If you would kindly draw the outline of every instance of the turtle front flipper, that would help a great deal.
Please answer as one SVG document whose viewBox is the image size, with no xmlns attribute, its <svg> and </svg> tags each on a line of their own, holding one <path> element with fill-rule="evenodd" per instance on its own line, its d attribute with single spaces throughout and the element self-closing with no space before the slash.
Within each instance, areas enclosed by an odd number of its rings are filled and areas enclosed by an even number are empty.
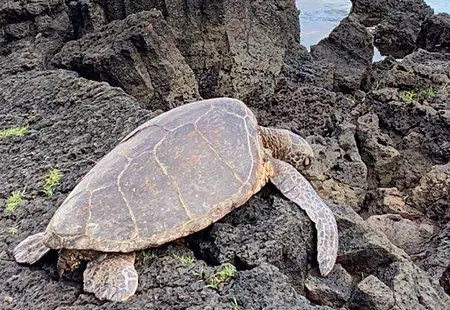
<svg viewBox="0 0 450 310">
<path fill-rule="evenodd" d="M 15 260 L 19 263 L 23 263 L 32 264 L 36 262 L 46 254 L 50 249 L 50 248 L 45 245 L 43 241 L 45 232 L 41 232 L 30 236 L 21 242 L 14 248 L 13 253 Z"/>
<path fill-rule="evenodd" d="M 295 203 L 306 212 L 309 217 L 315 224 L 317 232 L 317 256 L 320 272 L 322 276 L 326 276 L 332 269 L 336 261 L 338 246 L 338 231 L 336 221 L 332 212 L 326 204 L 322 200 L 315 191 L 309 182 L 293 167 L 289 164 L 276 159 L 272 159 L 274 174 L 271 178 L 271 182 L 289 199 Z"/>
<path fill-rule="evenodd" d="M 84 291 L 94 293 L 97 298 L 101 300 L 120 301 L 125 301 L 135 293 L 138 285 L 138 275 L 134 267 L 135 255 L 132 253 L 128 254 L 101 254 L 95 259 L 89 262 L 86 269 L 83 274 L 84 282 Z"/>
</svg>

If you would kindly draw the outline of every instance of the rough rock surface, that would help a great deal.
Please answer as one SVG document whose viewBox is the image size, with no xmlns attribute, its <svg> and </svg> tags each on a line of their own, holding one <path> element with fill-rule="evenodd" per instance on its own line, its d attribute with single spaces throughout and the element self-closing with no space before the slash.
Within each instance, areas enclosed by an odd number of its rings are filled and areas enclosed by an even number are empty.
<svg viewBox="0 0 450 310">
<path fill-rule="evenodd" d="M 227 96 L 245 99 L 254 92 L 272 95 L 277 77 L 281 74 L 285 61 L 300 53 L 298 16 L 294 0 L 268 1 L 228 0 L 210 1 L 195 0 L 187 2 L 179 0 L 162 1 L 158 0 L 138 0 L 134 1 L 120 0 L 107 1 L 100 9 L 95 1 L 80 1 L 77 4 L 76 15 L 82 24 L 94 25 L 87 27 L 89 32 L 103 22 L 103 14 L 108 21 L 124 18 L 130 14 L 144 10 L 159 9 L 172 29 L 180 51 L 196 75 L 199 86 L 200 95 L 204 98 Z"/>
<path fill-rule="evenodd" d="M 0 58 L 7 57 L 0 62 L 0 77 L 7 74 L 12 74 L 33 69 L 43 69 L 48 67 L 49 59 L 60 49 L 64 42 L 72 38 L 73 31 L 71 21 L 69 20 L 68 9 L 64 0 L 27 0 L 23 1 L 11 0 L 6 1 L 2 1 L 0 5 Z"/>
<path fill-rule="evenodd" d="M 360 214 L 363 218 L 367 218 L 372 215 L 392 214 L 396 214 L 400 215 L 404 218 L 413 220 L 418 218 L 422 216 L 423 214 L 415 208 L 405 203 L 405 198 L 401 192 L 397 188 L 378 188 L 373 191 L 367 192 L 364 203 L 365 209 L 360 212 Z"/>
<path fill-rule="evenodd" d="M 317 49 L 316 59 L 298 45 L 300 30 L 293 0 L 246 1 L 242 0 L 192 1 L 98 1 L 90 0 L 68 1 L 67 5 L 61 0 L 3 1 L 0 7 L 0 129 L 29 125 L 24 135 L 0 137 L 0 309 L 35 309 L 231 309 L 295 309 L 447 309 L 450 289 L 450 227 L 448 223 L 448 165 L 450 158 L 449 93 L 450 71 L 448 54 L 417 50 L 400 62 L 390 57 L 379 63 L 371 65 L 371 37 L 355 20 L 355 13 L 366 27 L 372 15 L 362 18 L 362 7 L 386 17 L 402 10 L 418 20 L 425 20 L 431 13 L 422 1 L 382 1 L 354 0 L 354 16 L 347 19 Z M 192 94 L 197 84 L 202 96 L 230 95 L 245 99 L 263 125 L 287 128 L 305 136 L 313 147 L 317 159 L 303 173 L 329 205 L 337 219 L 340 243 L 336 268 L 325 278 L 318 276 L 315 247 L 316 241 L 314 226 L 302 210 L 282 197 L 272 185 L 266 186 L 243 206 L 208 228 L 179 241 L 138 254 L 136 266 L 140 278 L 138 292 L 126 303 L 103 302 L 82 291 L 83 266 L 59 279 L 56 270 L 57 253 L 53 251 L 35 266 L 22 266 L 14 262 L 11 251 L 27 235 L 43 230 L 56 209 L 86 172 L 131 129 L 160 112 L 153 110 L 180 94 Z M 112 76 L 123 82 L 132 75 L 139 78 L 145 70 L 151 78 L 151 85 L 161 96 L 149 97 L 145 110 L 137 90 L 143 83 L 114 84 Z M 47 197 L 42 192 L 43 178 L 51 167 L 59 168 L 64 175 L 53 196 Z M 55 69 L 50 61 L 57 52 L 54 65 L 76 58 L 75 51 L 81 55 L 90 54 L 85 65 L 101 75 L 79 67 L 78 72 Z M 214 288 L 208 287 L 208 280 L 229 263 L 238 269 L 235 275 Z M 4 212 L 7 199 L 15 190 L 25 190 L 23 201 L 14 212 Z M 160 57 L 152 63 L 142 61 L 144 50 Z M 357 73 L 345 79 L 345 65 Z M 193 257 L 193 263 L 183 263 L 179 256 Z M 139 11 L 159 8 L 161 14 Z M 106 61 L 108 54 L 123 61 Z M 152 34 L 145 29 L 153 19 Z M 417 28 L 403 30 L 415 36 Z M 362 58 L 354 57 L 354 51 L 360 51 Z M 370 225 L 378 218 L 382 224 Z"/>
<path fill-rule="evenodd" d="M 87 78 L 102 81 L 106 81 L 113 86 L 121 87 L 128 93 L 141 100 L 153 109 L 162 108 L 167 109 L 198 99 L 198 89 L 194 74 L 175 45 L 171 30 L 158 10 L 129 15 L 124 21 L 115 21 L 100 29 L 96 33 L 89 34 L 78 40 L 67 43 L 58 54 L 54 57 L 53 61 L 56 66 L 75 71 Z"/>
<path fill-rule="evenodd" d="M 373 275 L 370 275 L 359 282 L 353 294 L 352 299 L 350 305 L 350 309 L 361 309 L 386 310 L 391 309 L 395 306 L 395 302 L 394 295 L 391 289 L 385 284 Z"/>
<path fill-rule="evenodd" d="M 373 36 L 374 34 L 374 43 L 383 55 L 390 55 L 400 59 L 415 50 L 417 37 L 421 29 L 421 25 L 426 19 L 432 15 L 434 11 L 428 6 L 424 0 L 352 0 L 352 5 L 351 14 L 359 19 L 365 26 L 374 27 Z"/>
<path fill-rule="evenodd" d="M 350 16 L 342 20 L 340 24 L 330 33 L 328 37 L 320 41 L 317 45 L 311 46 L 311 53 L 315 60 L 325 61 L 337 65 L 332 69 L 335 81 L 334 90 L 346 93 L 355 91 L 359 89 L 367 90 L 369 86 L 369 80 L 373 55 L 373 37 L 363 25 L 359 23 L 357 19 Z"/>
<path fill-rule="evenodd" d="M 444 223 L 450 221 L 450 203 L 448 199 L 450 184 L 450 163 L 434 166 L 428 173 L 421 178 L 418 186 L 413 189 L 412 194 L 409 201 L 412 205 L 426 214 L 431 218 Z M 429 204 L 433 204 L 434 208 L 429 208 Z"/>
<path fill-rule="evenodd" d="M 432 237 L 434 232 L 434 228 L 432 225 L 425 223 L 417 223 L 411 220 L 402 218 L 399 214 L 384 214 L 382 215 L 375 215 L 370 217 L 365 221 L 374 229 L 383 232 L 392 243 L 400 248 L 404 249 L 407 254 L 415 254 L 418 248 Z"/>
<path fill-rule="evenodd" d="M 434 15 L 425 21 L 422 25 L 421 30 L 418 35 L 417 42 L 418 47 L 425 49 L 429 51 L 438 52 L 443 52 L 450 53 L 450 14 L 446 13 L 440 13 L 435 15 Z"/>
<path fill-rule="evenodd" d="M 445 290 L 447 294 L 450 294 L 450 257 L 448 254 L 450 250 L 450 222 L 448 221 L 438 234 L 436 234 L 430 242 L 421 245 L 414 256 L 414 261 L 434 279 L 438 279 L 441 285 Z"/>
</svg>

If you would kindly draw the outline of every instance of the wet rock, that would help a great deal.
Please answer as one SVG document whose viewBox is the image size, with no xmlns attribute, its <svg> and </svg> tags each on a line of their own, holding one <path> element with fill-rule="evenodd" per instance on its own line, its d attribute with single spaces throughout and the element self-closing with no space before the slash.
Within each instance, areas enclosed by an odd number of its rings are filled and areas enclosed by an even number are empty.
<svg viewBox="0 0 450 310">
<path fill-rule="evenodd" d="M 373 310 L 386 310 L 391 309 L 395 306 L 395 302 L 394 295 L 391 289 L 382 282 L 376 277 L 372 275 L 370 275 L 359 282 L 352 296 L 352 299 L 350 305 L 350 309 L 361 309 L 361 308 Z"/>
<path fill-rule="evenodd" d="M 367 192 L 365 203 L 365 209 L 362 213 L 363 218 L 367 218 L 372 215 L 391 214 L 396 214 L 401 215 L 402 218 L 412 219 L 416 219 L 424 215 L 416 209 L 406 204 L 404 195 L 396 188 L 379 188 L 374 191 Z"/>
<path fill-rule="evenodd" d="M 397 214 L 384 214 L 382 215 L 377 215 L 371 216 L 365 221 L 374 229 L 383 232 L 392 243 L 400 248 L 404 249 L 406 253 L 411 254 L 417 253 L 417 249 L 431 237 L 432 237 L 435 229 L 432 225 L 425 223 L 419 223 L 403 218 Z"/>
<path fill-rule="evenodd" d="M 18 266 L 16 262 L 2 259 L 0 262 L 0 267 L 2 271 L 2 280 L 0 296 L 0 307 L 5 310 L 14 309 L 27 309 L 36 308 L 36 305 L 44 305 L 44 307 L 57 308 L 61 305 L 70 304 L 76 300 L 78 293 L 78 288 L 61 281 L 58 281 L 56 275 L 50 272 L 48 264 L 44 262 L 39 265 L 39 269 L 34 269 L 27 266 Z"/>
<path fill-rule="evenodd" d="M 449 200 L 450 178 L 450 163 L 446 163 L 448 164 L 435 166 L 421 178 L 418 186 L 414 188 L 408 202 L 412 205 L 426 214 L 431 218 L 437 221 L 444 223 L 450 221 L 450 204 Z"/>
<path fill-rule="evenodd" d="M 366 90 L 369 86 L 369 77 L 371 73 L 371 67 L 373 55 L 373 36 L 354 17 L 347 17 L 332 31 L 328 37 L 322 40 L 316 45 L 311 46 L 311 54 L 315 60 L 325 61 L 332 65 L 332 69 L 334 77 L 334 90 L 346 93 L 353 92 L 359 89 Z"/>
<path fill-rule="evenodd" d="M 392 14 L 399 12 L 411 13 L 417 15 L 419 19 L 424 19 L 432 14 L 433 10 L 422 0 L 413 0 L 409 1 L 397 0 L 351 0 L 352 4 L 351 14 L 356 14 L 367 27 L 373 26 L 379 23 L 384 19 L 388 18 Z"/>
<path fill-rule="evenodd" d="M 108 82 L 113 86 L 120 86 L 128 93 L 141 100 L 153 109 L 162 108 L 166 110 L 170 108 L 196 99 L 198 92 L 195 76 L 176 47 L 171 31 L 160 12 L 154 10 L 150 12 L 144 12 L 129 16 L 125 20 L 113 22 L 96 32 L 85 36 L 78 40 L 67 43 L 59 53 L 53 59 L 54 64 L 60 67 L 73 70 L 88 78 Z"/>
<path fill-rule="evenodd" d="M 347 271 L 338 264 L 334 268 L 332 272 L 326 277 L 322 277 L 313 274 L 309 274 L 305 281 L 305 285 L 306 295 L 309 300 L 317 304 L 337 307 L 341 307 L 349 300 L 352 293 L 353 279 L 351 275 L 347 273 Z"/>
<path fill-rule="evenodd" d="M 352 0 L 352 4 L 351 15 L 356 17 L 367 27 L 375 27 L 373 32 L 375 45 L 383 55 L 390 55 L 400 59 L 415 50 L 415 44 L 418 34 L 421 29 L 421 23 L 433 14 L 433 10 L 426 4 L 424 0 L 414 0 L 410 1 L 398 0 L 390 0 L 386 1 L 382 0 Z"/>
<path fill-rule="evenodd" d="M 450 14 L 446 13 L 441 13 L 434 15 L 425 21 L 422 25 L 421 31 L 419 32 L 417 40 L 417 46 L 426 50 L 434 52 L 441 52 L 450 53 Z"/>
</svg>

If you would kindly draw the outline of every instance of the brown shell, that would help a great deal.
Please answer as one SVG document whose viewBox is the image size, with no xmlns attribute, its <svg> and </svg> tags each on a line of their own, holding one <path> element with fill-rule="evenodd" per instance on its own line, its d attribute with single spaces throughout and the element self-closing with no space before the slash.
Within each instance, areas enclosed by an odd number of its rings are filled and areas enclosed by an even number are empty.
<svg viewBox="0 0 450 310">
<path fill-rule="evenodd" d="M 220 98 L 201 101 L 185 105 L 164 113 L 140 126 L 123 139 L 120 144 L 97 163 L 74 189 L 56 212 L 46 230 L 45 242 L 48 247 L 111 252 L 128 252 L 160 245 L 203 229 L 249 199 L 264 184 L 263 154 L 257 132 L 257 122 L 255 116 L 240 100 Z"/>
</svg>

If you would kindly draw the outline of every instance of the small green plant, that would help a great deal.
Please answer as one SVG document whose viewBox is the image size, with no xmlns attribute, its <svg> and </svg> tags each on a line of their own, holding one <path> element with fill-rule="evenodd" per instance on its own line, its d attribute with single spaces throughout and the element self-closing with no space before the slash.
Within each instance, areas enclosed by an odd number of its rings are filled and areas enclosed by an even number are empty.
<svg viewBox="0 0 450 310">
<path fill-rule="evenodd" d="M 23 199 L 23 196 L 25 192 L 25 190 L 16 190 L 18 191 L 13 191 L 11 195 L 7 200 L 6 206 L 4 210 L 5 213 L 9 214 L 13 213 L 16 209 L 21 203 Z"/>
<path fill-rule="evenodd" d="M 434 98 L 436 95 L 436 93 L 433 87 L 434 86 L 430 86 L 425 92 L 425 98 L 427 99 Z"/>
<path fill-rule="evenodd" d="M 219 284 L 221 283 L 219 279 L 215 276 L 214 276 L 210 278 L 209 278 L 207 282 L 207 287 L 215 289 L 217 289 Z"/>
<path fill-rule="evenodd" d="M 62 174 L 59 169 L 53 168 L 49 170 L 49 171 L 45 176 L 45 178 L 43 188 L 43 192 L 48 196 L 52 196 L 55 188 L 60 181 Z"/>
<path fill-rule="evenodd" d="M 18 226 L 16 225 L 14 225 L 8 228 L 8 233 L 11 235 L 16 235 L 18 232 Z"/>
<path fill-rule="evenodd" d="M 204 280 L 206 276 L 205 273 L 204 268 L 202 265 L 199 271 L 195 271 L 194 273 L 194 277 L 199 280 Z"/>
<path fill-rule="evenodd" d="M 143 260 L 144 261 L 150 260 L 157 256 L 150 250 L 144 250 L 139 252 L 138 251 L 137 256 L 138 258 Z"/>
<path fill-rule="evenodd" d="M 24 135 L 28 128 L 28 124 L 24 126 L 18 127 L 0 130 L 0 138 L 5 138 L 11 136 L 20 136 Z"/>
<path fill-rule="evenodd" d="M 239 306 L 235 297 L 234 296 L 231 302 L 231 309 L 234 310 L 238 310 L 239 308 Z"/>
<path fill-rule="evenodd" d="M 402 97 L 405 101 L 410 102 L 411 102 L 417 97 L 417 93 L 414 91 L 405 91 L 404 93 L 403 91 Z"/>
<path fill-rule="evenodd" d="M 232 277 L 236 274 L 236 267 L 230 264 L 222 267 L 222 269 L 217 273 L 210 277 L 207 281 L 207 287 L 214 288 L 212 289 L 217 289 L 219 284 L 227 280 Z"/>
<path fill-rule="evenodd" d="M 174 255 L 174 257 L 184 265 L 189 265 L 193 263 L 194 262 L 194 258 L 190 257 L 191 256 L 184 255 L 178 256 L 180 255 Z"/>
</svg>

